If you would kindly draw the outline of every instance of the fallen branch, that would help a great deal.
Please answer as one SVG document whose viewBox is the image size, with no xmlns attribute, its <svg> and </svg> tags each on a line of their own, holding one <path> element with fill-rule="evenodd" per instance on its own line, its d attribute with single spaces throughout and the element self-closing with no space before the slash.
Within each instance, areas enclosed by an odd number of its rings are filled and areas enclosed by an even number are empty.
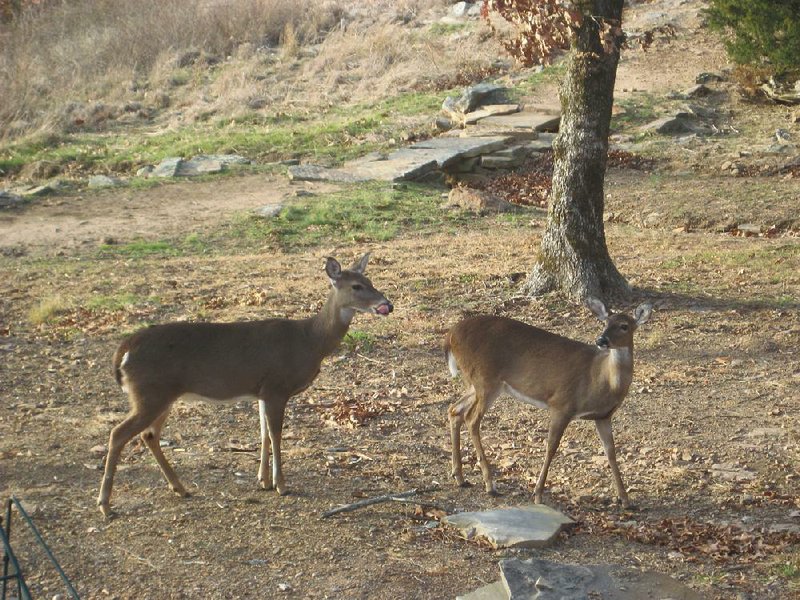
<svg viewBox="0 0 800 600">
<path fill-rule="evenodd" d="M 439 488 L 433 487 L 420 489 L 416 488 L 405 492 L 393 494 L 386 494 L 381 496 L 365 499 L 329 510 L 322 513 L 321 518 L 326 518 L 339 513 L 354 511 L 364 507 L 389 501 L 400 501 L 414 495 L 433 491 Z"/>
</svg>

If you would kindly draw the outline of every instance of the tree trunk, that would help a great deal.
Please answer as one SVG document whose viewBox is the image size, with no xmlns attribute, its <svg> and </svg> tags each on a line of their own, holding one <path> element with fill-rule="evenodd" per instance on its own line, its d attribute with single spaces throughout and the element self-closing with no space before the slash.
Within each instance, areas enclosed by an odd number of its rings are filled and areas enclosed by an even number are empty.
<svg viewBox="0 0 800 600">
<path fill-rule="evenodd" d="M 608 252 L 603 223 L 604 201 L 604 185 L 614 84 L 622 39 L 621 20 L 623 0 L 594 0 L 581 2 L 584 18 L 573 40 L 565 77 L 560 87 L 562 114 L 559 136 L 554 141 L 554 170 L 547 224 L 536 263 L 525 285 L 526 292 L 533 295 L 559 290 L 576 299 L 582 300 L 591 295 L 607 302 L 630 295 L 630 286 L 616 268 Z"/>
</svg>

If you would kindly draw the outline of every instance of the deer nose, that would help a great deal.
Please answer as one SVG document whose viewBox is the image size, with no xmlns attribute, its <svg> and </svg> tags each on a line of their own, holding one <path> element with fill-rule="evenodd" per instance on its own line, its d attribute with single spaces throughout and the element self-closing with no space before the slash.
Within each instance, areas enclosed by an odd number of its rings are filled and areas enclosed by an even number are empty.
<svg viewBox="0 0 800 600">
<path fill-rule="evenodd" d="M 608 339 L 606 336 L 602 335 L 601 336 L 597 338 L 596 343 L 597 346 L 601 348 L 608 348 L 610 344 Z"/>
<path fill-rule="evenodd" d="M 383 315 L 387 315 L 393 311 L 393 306 L 391 302 L 387 301 L 382 303 L 375 309 L 378 314 Z"/>
</svg>

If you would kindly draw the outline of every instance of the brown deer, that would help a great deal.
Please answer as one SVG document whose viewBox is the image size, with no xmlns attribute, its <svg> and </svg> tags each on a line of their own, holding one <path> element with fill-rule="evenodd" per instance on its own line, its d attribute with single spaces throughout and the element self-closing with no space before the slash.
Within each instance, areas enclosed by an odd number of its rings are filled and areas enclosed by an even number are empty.
<svg viewBox="0 0 800 600">
<path fill-rule="evenodd" d="M 632 317 L 626 314 L 611 314 L 600 300 L 589 298 L 586 305 L 606 327 L 594 346 L 570 339 L 509 318 L 493 316 L 478 316 L 465 319 L 452 328 L 446 338 L 444 348 L 450 370 L 454 377 L 461 371 L 468 386 L 468 392 L 448 409 L 452 448 L 452 475 L 460 486 L 466 485 L 463 477 L 460 441 L 461 426 L 465 422 L 473 442 L 487 492 L 493 495 L 497 494 L 480 436 L 481 421 L 495 399 L 504 394 L 541 408 L 549 408 L 550 420 L 544 464 L 535 487 L 535 503 L 541 503 L 547 473 L 564 431 L 570 421 L 577 418 L 593 420 L 607 456 L 618 494 L 624 506 L 630 505 L 617 463 L 611 424 L 611 418 L 627 394 L 633 375 L 633 334 L 637 327 L 648 320 L 652 309 L 648 303 L 637 307 Z"/>
<path fill-rule="evenodd" d="M 97 502 L 102 512 L 108 517 L 114 475 L 121 452 L 126 444 L 138 434 L 154 456 L 172 490 L 180 496 L 188 495 L 160 448 L 160 432 L 174 402 L 179 398 L 218 401 L 258 399 L 262 448 L 258 478 L 265 490 L 275 488 L 281 496 L 287 492 L 282 472 L 280 446 L 285 409 L 288 399 L 309 387 L 318 374 L 324 358 L 334 352 L 345 335 L 356 311 L 386 316 L 394 307 L 363 274 L 369 258 L 367 253 L 347 271 L 334 258 L 328 258 L 324 268 L 333 289 L 319 314 L 302 320 L 276 319 L 228 323 L 169 323 L 143 329 L 124 340 L 114 354 L 113 363 L 116 380 L 128 394 L 131 408 L 127 418 L 111 431 L 104 475 Z M 272 471 L 269 470 L 269 440 L 272 447 Z"/>
</svg>

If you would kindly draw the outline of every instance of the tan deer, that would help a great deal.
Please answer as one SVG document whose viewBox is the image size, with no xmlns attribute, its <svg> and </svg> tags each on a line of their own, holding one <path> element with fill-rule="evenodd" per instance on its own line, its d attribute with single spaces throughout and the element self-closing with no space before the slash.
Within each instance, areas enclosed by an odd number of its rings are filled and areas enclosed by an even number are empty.
<svg viewBox="0 0 800 600">
<path fill-rule="evenodd" d="M 113 362 L 116 380 L 128 394 L 131 408 L 127 418 L 111 431 L 104 474 L 97 503 L 108 517 L 114 476 L 120 454 L 126 444 L 138 434 L 154 456 L 172 490 L 180 496 L 188 495 L 160 448 L 160 432 L 174 402 L 180 398 L 219 401 L 258 399 L 262 446 L 258 478 L 265 489 L 275 488 L 281 496 L 287 492 L 282 472 L 280 447 L 285 408 L 288 399 L 309 387 L 318 374 L 324 358 L 334 352 L 345 335 L 356 311 L 386 316 L 394 307 L 363 274 L 369 260 L 367 253 L 347 271 L 334 259 L 329 257 L 324 268 L 332 288 L 326 303 L 318 314 L 302 320 L 276 319 L 228 323 L 171 323 L 146 328 L 125 339 L 114 354 Z M 272 449 L 272 470 L 269 469 L 270 440 Z"/>
<path fill-rule="evenodd" d="M 618 494 L 624 506 L 630 505 L 617 463 L 611 424 L 611 418 L 627 394 L 633 375 L 633 334 L 637 327 L 648 320 L 652 307 L 646 303 L 637 307 L 633 317 L 626 314 L 611 314 L 600 300 L 590 298 L 586 305 L 606 327 L 594 346 L 575 341 L 509 318 L 493 316 L 478 316 L 465 319 L 452 328 L 446 338 L 444 348 L 450 370 L 454 377 L 461 371 L 468 386 L 468 392 L 448 409 L 452 448 L 452 475 L 460 486 L 466 485 L 463 476 L 460 443 L 461 427 L 465 422 L 473 442 L 487 492 L 496 495 L 490 466 L 482 446 L 480 435 L 481 421 L 495 399 L 503 394 L 550 411 L 550 420 L 544 464 L 535 487 L 535 502 L 540 504 L 549 467 L 567 425 L 575 418 L 594 420 L 608 460 Z"/>
</svg>

